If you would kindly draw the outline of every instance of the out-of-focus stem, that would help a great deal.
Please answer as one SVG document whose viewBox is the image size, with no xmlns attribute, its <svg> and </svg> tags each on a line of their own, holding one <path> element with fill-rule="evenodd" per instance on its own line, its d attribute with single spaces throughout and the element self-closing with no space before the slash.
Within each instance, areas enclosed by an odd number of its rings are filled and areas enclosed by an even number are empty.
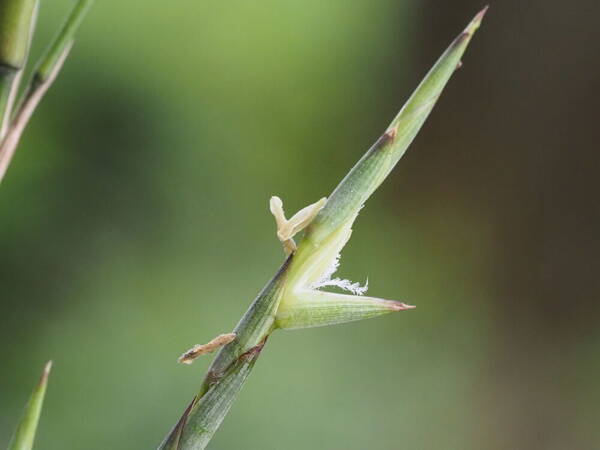
<svg viewBox="0 0 600 450">
<path fill-rule="evenodd" d="M 14 104 L 20 81 L 27 59 L 35 25 L 39 3 L 38 0 L 0 0 L 0 139 L 4 138 L 10 123 Z"/>
<path fill-rule="evenodd" d="M 74 43 L 74 35 L 95 0 L 79 0 L 74 7 L 47 50 L 38 63 L 31 80 L 25 91 L 15 114 L 3 135 L 0 135 L 1 140 L 0 145 L 0 183 L 1 183 L 11 162 L 23 132 L 26 126 L 42 98 L 50 87 L 60 71 Z"/>
<path fill-rule="evenodd" d="M 65 48 L 63 53 L 53 68 L 54 70 L 46 80 L 32 88 L 27 92 L 21 105 L 0 145 L 0 183 L 1 183 L 11 162 L 23 132 L 33 113 L 58 74 L 71 48 L 70 46 Z"/>
<path fill-rule="evenodd" d="M 35 71 L 31 84 L 33 85 L 42 83 L 54 74 L 56 66 L 62 63 L 63 56 L 66 48 L 72 47 L 76 33 L 84 19 L 94 2 L 94 0 L 79 0 L 70 13 L 66 20 L 40 60 Z"/>
</svg>

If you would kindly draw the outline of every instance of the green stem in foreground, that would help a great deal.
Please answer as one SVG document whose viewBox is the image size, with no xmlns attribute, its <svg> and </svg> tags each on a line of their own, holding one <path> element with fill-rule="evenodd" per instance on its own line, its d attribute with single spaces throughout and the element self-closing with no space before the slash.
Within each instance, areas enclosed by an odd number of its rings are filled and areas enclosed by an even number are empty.
<svg viewBox="0 0 600 450">
<path fill-rule="evenodd" d="M 13 437 L 9 445 L 8 450 L 31 450 L 33 445 L 42 408 L 48 381 L 49 374 L 53 363 L 50 360 L 45 366 L 40 380 L 33 392 L 27 405 L 23 416 Z"/>
<path fill-rule="evenodd" d="M 341 182 L 306 229 L 304 238 L 246 312 L 234 331 L 237 337 L 234 341 L 222 348 L 210 367 L 199 391 L 178 422 L 160 446 L 159 450 L 204 449 L 223 420 L 256 361 L 268 337 L 276 328 L 291 329 L 328 325 L 363 319 L 410 308 L 402 303 L 370 297 L 359 295 L 353 296 L 322 291 L 320 287 L 347 280 L 330 280 L 331 269 L 335 270 L 341 250 L 350 237 L 352 225 L 362 205 L 387 176 L 407 149 L 428 116 L 449 79 L 459 65 L 461 57 L 484 15 L 483 9 L 442 55 L 381 137 Z M 359 291 L 353 285 L 350 290 Z"/>
<path fill-rule="evenodd" d="M 211 365 L 198 393 L 179 421 L 160 446 L 161 449 L 205 448 L 227 413 L 259 355 L 268 337 L 274 328 L 276 315 L 291 256 L 284 263 L 278 272 L 258 296 L 235 328 L 236 339 L 221 349 Z"/>
</svg>

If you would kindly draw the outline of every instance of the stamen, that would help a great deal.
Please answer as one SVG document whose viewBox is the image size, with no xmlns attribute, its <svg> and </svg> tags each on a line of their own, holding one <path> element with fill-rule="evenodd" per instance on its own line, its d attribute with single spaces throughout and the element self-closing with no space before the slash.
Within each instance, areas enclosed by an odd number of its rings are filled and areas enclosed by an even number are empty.
<svg viewBox="0 0 600 450">
<path fill-rule="evenodd" d="M 296 251 L 296 247 L 293 236 L 305 228 L 314 218 L 326 203 L 326 198 L 319 199 L 319 201 L 304 208 L 298 212 L 288 220 L 285 217 L 282 200 L 276 196 L 270 198 L 270 210 L 275 218 L 277 229 L 277 236 L 283 245 L 286 256 Z"/>
</svg>

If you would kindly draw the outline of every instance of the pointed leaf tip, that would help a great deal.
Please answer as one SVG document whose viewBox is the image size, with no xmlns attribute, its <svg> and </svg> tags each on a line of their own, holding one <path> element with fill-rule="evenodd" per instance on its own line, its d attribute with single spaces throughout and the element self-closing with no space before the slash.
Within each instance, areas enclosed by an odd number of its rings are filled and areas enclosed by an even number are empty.
<svg viewBox="0 0 600 450">
<path fill-rule="evenodd" d="M 466 33 L 472 34 L 478 29 L 486 13 L 489 8 L 489 5 L 486 5 L 482 10 L 477 13 L 465 30 Z"/>
<path fill-rule="evenodd" d="M 41 378 L 40 383 L 47 383 L 53 364 L 53 360 L 49 360 L 44 367 Z"/>
<path fill-rule="evenodd" d="M 416 306 L 407 304 L 399 301 L 393 300 L 381 300 L 382 303 L 384 303 L 387 310 L 393 312 L 397 312 L 402 311 L 411 310 L 416 308 Z"/>
<path fill-rule="evenodd" d="M 483 17 L 484 17 L 487 12 L 489 8 L 489 5 L 485 5 L 484 7 L 477 15 L 479 18 L 480 23 Z"/>
<path fill-rule="evenodd" d="M 398 311 L 411 310 L 416 308 L 417 307 L 413 305 L 409 305 L 401 302 L 395 302 L 395 304 L 393 308 L 394 311 Z"/>
<path fill-rule="evenodd" d="M 32 450 L 37 428 L 43 405 L 48 379 L 52 365 L 52 361 L 48 361 L 45 365 L 38 384 L 35 388 L 28 402 L 23 416 L 20 422 L 9 446 L 9 450 Z"/>
</svg>

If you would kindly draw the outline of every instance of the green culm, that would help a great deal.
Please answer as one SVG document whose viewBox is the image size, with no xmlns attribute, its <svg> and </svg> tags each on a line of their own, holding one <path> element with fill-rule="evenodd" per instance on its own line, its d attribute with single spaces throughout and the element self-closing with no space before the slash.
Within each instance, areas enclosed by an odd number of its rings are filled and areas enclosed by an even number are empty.
<svg viewBox="0 0 600 450">
<path fill-rule="evenodd" d="M 393 312 L 407 310 L 414 307 L 401 302 L 364 296 L 367 286 L 332 277 L 338 266 L 340 253 L 350 237 L 353 224 L 365 202 L 389 174 L 415 137 L 434 106 L 451 76 L 461 64 L 461 58 L 488 8 L 478 13 L 441 56 L 379 139 L 356 164 L 327 199 L 323 199 L 305 208 L 287 220 L 284 214 L 282 201 L 277 196 L 271 199 L 270 208 L 277 222 L 277 236 L 283 246 L 287 258 L 277 273 L 256 298 L 233 331 L 235 338 L 219 350 L 197 394 L 160 446 L 158 450 L 200 450 L 205 448 L 220 425 L 253 367 L 269 336 L 277 329 L 297 329 L 330 325 L 366 319 Z M 328 286 L 335 286 L 352 294 L 331 293 L 321 289 Z M 304 235 L 297 246 L 293 239 L 294 234 L 304 229 Z"/>
</svg>

